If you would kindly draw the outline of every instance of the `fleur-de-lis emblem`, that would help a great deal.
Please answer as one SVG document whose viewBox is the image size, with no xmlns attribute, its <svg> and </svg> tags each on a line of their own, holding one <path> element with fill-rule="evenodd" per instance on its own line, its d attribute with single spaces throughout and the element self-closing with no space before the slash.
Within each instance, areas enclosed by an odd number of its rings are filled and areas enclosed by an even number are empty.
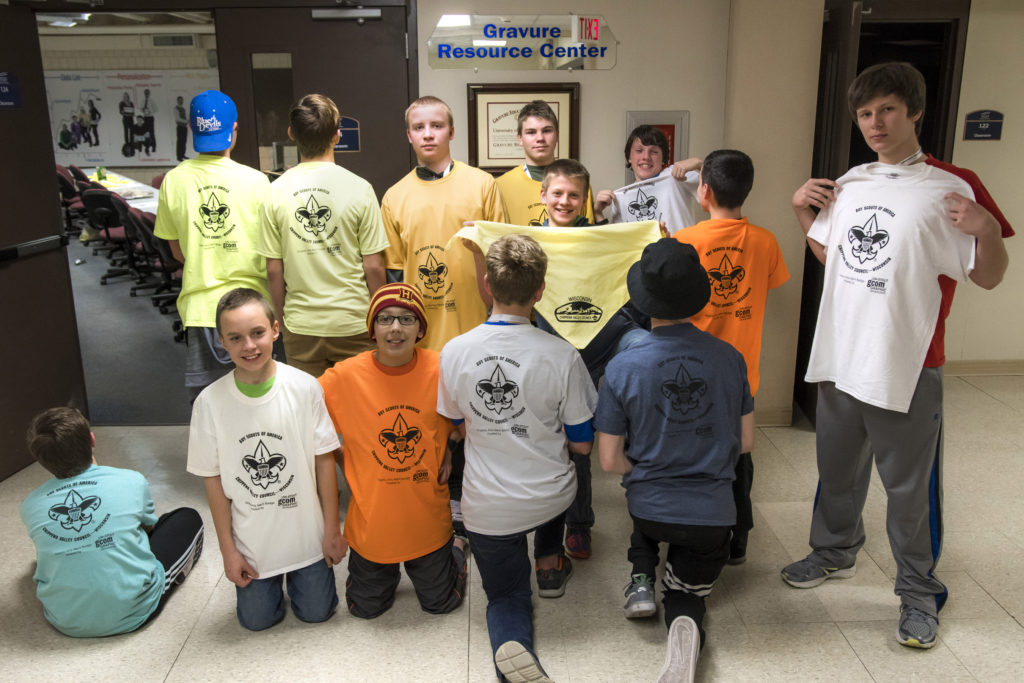
<svg viewBox="0 0 1024 683">
<path fill-rule="evenodd" d="M 220 202 L 215 193 L 211 193 L 210 197 L 207 202 L 199 207 L 205 227 L 215 232 L 223 228 L 226 219 L 230 213 L 230 208 L 226 205 Z"/>
<path fill-rule="evenodd" d="M 418 267 L 418 276 L 426 288 L 436 292 L 440 291 L 445 285 L 445 278 L 448 268 L 444 263 L 437 261 L 432 252 L 429 253 L 425 264 Z"/>
<path fill-rule="evenodd" d="M 392 427 L 381 431 L 378 436 L 379 441 L 385 448 L 389 456 L 401 463 L 406 459 L 412 456 L 414 452 L 414 447 L 422 437 L 422 431 L 418 428 L 409 426 L 403 416 L 399 413 Z"/>
<path fill-rule="evenodd" d="M 306 231 L 316 235 L 326 230 L 328 222 L 332 214 L 330 207 L 320 205 L 311 193 L 304 207 L 300 208 L 295 211 L 295 216 Z"/>
<path fill-rule="evenodd" d="M 637 221 L 649 220 L 653 220 L 655 216 L 655 210 L 658 204 L 657 198 L 644 193 L 642 188 L 638 188 L 636 197 L 627 206 L 628 211 L 634 216 Z"/>
<path fill-rule="evenodd" d="M 874 260 L 881 249 L 886 246 L 889 241 L 889 233 L 878 227 L 877 214 L 873 214 L 863 226 L 856 226 L 850 229 L 847 237 L 852 244 L 852 252 L 862 264 L 869 260 Z"/>
<path fill-rule="evenodd" d="M 684 414 L 699 405 L 701 397 L 707 393 L 707 384 L 703 379 L 691 377 L 681 362 L 674 379 L 663 382 L 661 388 L 663 395 L 670 399 L 672 408 Z"/>
<path fill-rule="evenodd" d="M 517 383 L 506 378 L 500 366 L 496 364 L 495 369 L 489 379 L 477 381 L 476 390 L 477 395 L 484 399 L 484 403 L 487 408 L 499 414 L 505 409 L 511 408 L 513 399 L 518 396 L 519 390 Z"/>
<path fill-rule="evenodd" d="M 244 468 L 248 472 L 253 483 L 265 489 L 270 485 L 277 483 L 280 477 L 279 473 L 286 466 L 286 457 L 281 454 L 272 454 L 265 444 L 260 440 L 253 455 L 247 455 L 242 458 Z"/>
<path fill-rule="evenodd" d="M 735 266 L 726 254 L 717 267 L 708 270 L 708 276 L 714 292 L 719 296 L 726 298 L 738 291 L 738 284 L 745 278 L 745 269 L 741 266 Z"/>
<path fill-rule="evenodd" d="M 85 526 L 91 523 L 93 519 L 92 511 L 99 507 L 101 500 L 98 496 L 82 496 L 72 489 L 61 504 L 51 506 L 47 515 L 52 519 L 59 522 L 64 529 L 72 529 L 79 532 Z"/>
</svg>

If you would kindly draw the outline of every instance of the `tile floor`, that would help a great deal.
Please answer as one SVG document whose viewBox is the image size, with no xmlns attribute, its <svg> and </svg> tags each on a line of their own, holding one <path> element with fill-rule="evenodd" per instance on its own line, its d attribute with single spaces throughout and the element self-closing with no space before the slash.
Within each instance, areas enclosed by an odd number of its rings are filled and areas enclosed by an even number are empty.
<svg viewBox="0 0 1024 683">
<path fill-rule="evenodd" d="M 701 660 L 698 681 L 875 680 L 1024 680 L 1024 469 L 1019 462 L 1024 441 L 1024 377 L 1020 376 L 946 378 L 945 547 L 939 573 L 952 593 L 942 617 L 940 641 L 930 652 L 901 648 L 894 639 L 898 602 L 892 591 L 894 567 L 884 532 L 884 494 L 876 477 L 865 511 L 868 538 L 854 579 L 830 582 L 811 590 L 791 589 L 777 574 L 785 563 L 804 556 L 815 480 L 813 434 L 806 424 L 787 428 L 759 428 L 754 452 L 756 472 L 754 492 L 756 524 L 746 565 L 727 567 L 709 602 L 708 643 Z M 0 557 L 0 571 L 9 578 L 0 587 L 0 681 L 272 681 L 292 679 L 344 681 L 493 681 L 484 612 L 486 602 L 475 572 L 466 604 L 448 616 L 431 616 L 420 611 L 409 583 L 404 579 L 394 608 L 377 620 L 361 621 L 341 612 L 324 625 L 306 625 L 289 615 L 283 623 L 261 634 L 248 633 L 235 622 L 233 586 L 225 580 L 201 480 L 184 472 L 187 429 L 183 427 L 96 428 L 98 461 L 136 469 L 148 476 L 159 509 L 188 504 L 202 511 L 208 527 L 206 549 L 197 567 L 154 623 L 132 634 L 92 641 L 63 637 L 46 623 L 33 594 L 33 549 L 18 519 L 17 507 L 24 496 L 48 477 L 36 464 L 0 484 L 0 537 L 6 550 Z M 595 471 L 595 557 L 579 563 L 563 599 L 536 601 L 536 641 L 543 664 L 556 681 L 650 681 L 656 678 L 663 660 L 665 628 L 660 619 L 628 622 L 621 613 L 622 591 L 628 571 L 625 553 L 629 522 L 616 477 Z M 339 586 L 344 584 L 345 567 L 338 567 Z"/>
</svg>

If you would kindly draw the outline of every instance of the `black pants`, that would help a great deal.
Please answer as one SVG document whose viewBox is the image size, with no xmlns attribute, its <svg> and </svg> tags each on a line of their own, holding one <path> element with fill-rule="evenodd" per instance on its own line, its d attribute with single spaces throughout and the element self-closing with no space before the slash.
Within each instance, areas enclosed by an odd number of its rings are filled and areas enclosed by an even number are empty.
<svg viewBox="0 0 1024 683">
<path fill-rule="evenodd" d="M 678 616 L 690 616 L 696 623 L 700 633 L 702 647 L 705 639 L 702 623 L 706 610 L 705 601 L 729 556 L 730 527 L 687 525 L 658 522 L 632 517 L 634 526 L 628 557 L 633 566 L 633 573 L 643 573 L 654 578 L 659 558 L 658 542 L 668 543 L 668 552 L 663 583 L 663 601 L 666 627 Z"/>
<path fill-rule="evenodd" d="M 124 138 L 124 144 L 130 146 L 134 145 L 134 118 L 130 115 L 123 115 L 122 119 Z"/>
<path fill-rule="evenodd" d="M 735 478 L 732 484 L 733 495 L 736 508 L 736 524 L 733 529 L 732 556 L 742 556 L 746 554 L 747 539 L 749 532 L 754 526 L 751 498 L 750 498 L 754 468 L 751 455 L 748 451 L 740 454 L 735 467 Z"/>
<path fill-rule="evenodd" d="M 186 145 L 188 125 L 176 125 L 176 156 L 178 161 L 184 160 L 186 155 Z"/>
<path fill-rule="evenodd" d="M 465 594 L 466 576 L 466 561 L 462 550 L 454 548 L 452 538 L 440 548 L 426 555 L 403 562 L 405 569 L 413 585 L 422 609 L 428 613 L 441 614 L 451 612 L 461 603 Z M 366 619 L 375 618 L 389 609 L 393 605 L 395 592 L 400 580 L 399 563 L 382 564 L 366 559 L 350 547 L 348 568 L 349 574 L 346 584 L 346 601 L 350 612 L 355 616 Z"/>
<path fill-rule="evenodd" d="M 157 609 L 152 613 L 147 621 L 154 619 L 160 612 L 174 588 L 183 582 L 202 552 L 204 536 L 204 524 L 198 512 L 191 508 L 183 507 L 163 514 L 148 533 L 150 548 L 156 558 L 163 565 L 165 572 L 164 592 Z"/>
</svg>

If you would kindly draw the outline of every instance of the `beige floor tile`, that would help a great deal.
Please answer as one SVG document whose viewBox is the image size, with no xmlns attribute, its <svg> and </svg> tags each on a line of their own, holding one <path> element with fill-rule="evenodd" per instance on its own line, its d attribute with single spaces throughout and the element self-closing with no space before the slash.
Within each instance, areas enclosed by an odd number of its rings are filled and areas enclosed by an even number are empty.
<svg viewBox="0 0 1024 683">
<path fill-rule="evenodd" d="M 923 651 L 899 645 L 895 636 L 899 619 L 895 616 L 886 622 L 846 622 L 838 625 L 843 635 L 873 679 L 878 683 L 887 682 L 900 683 L 906 681 L 974 681 L 975 679 L 948 647 L 940 640 L 931 650 Z"/>
<path fill-rule="evenodd" d="M 808 680 L 831 681 L 871 681 L 870 676 L 852 648 L 843 636 L 838 626 L 832 623 L 802 624 L 787 623 L 783 624 L 760 624 L 748 626 L 751 647 L 759 650 L 763 679 L 771 681 L 801 681 Z"/>
<path fill-rule="evenodd" d="M 1003 681 L 1010 682 L 1024 680 L 1024 629 L 1018 621 L 1005 616 L 997 618 L 975 619 L 942 619 L 940 626 L 940 639 L 977 680 L 989 682 Z"/>
</svg>

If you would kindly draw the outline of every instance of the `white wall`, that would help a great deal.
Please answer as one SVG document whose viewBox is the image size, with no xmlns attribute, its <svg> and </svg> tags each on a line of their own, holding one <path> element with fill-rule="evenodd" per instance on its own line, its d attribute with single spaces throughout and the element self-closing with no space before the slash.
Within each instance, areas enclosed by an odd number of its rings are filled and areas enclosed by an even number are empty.
<svg viewBox="0 0 1024 683">
<path fill-rule="evenodd" d="M 1024 4 L 1017 0 L 973 0 L 970 18 L 959 107 L 958 125 L 953 162 L 976 172 L 1019 235 L 1005 242 L 1010 258 L 1010 266 L 1004 281 L 994 291 L 985 291 L 970 283 L 959 286 L 947 327 L 946 350 L 951 372 L 959 367 L 1024 372 L 1024 235 L 1024 195 L 1021 191 L 1021 161 L 1024 157 L 1024 45 Z M 1002 140 L 998 141 L 963 141 L 963 127 L 966 113 L 980 109 L 996 109 L 1005 115 Z"/>
</svg>

